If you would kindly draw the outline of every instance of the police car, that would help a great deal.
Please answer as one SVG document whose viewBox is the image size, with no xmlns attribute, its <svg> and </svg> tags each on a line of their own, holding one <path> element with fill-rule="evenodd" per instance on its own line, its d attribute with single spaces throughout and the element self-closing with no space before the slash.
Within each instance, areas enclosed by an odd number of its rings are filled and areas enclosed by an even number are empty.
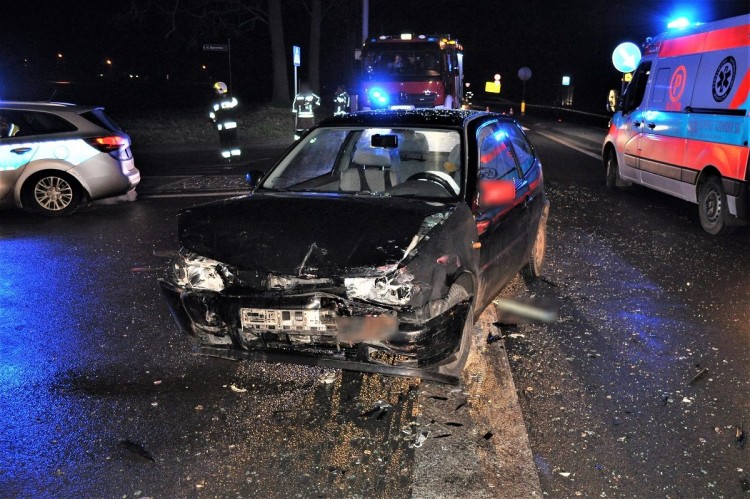
<svg viewBox="0 0 750 499">
<path fill-rule="evenodd" d="M 134 189 L 140 180 L 140 174 L 134 165 L 129 136 L 105 114 L 103 108 L 59 103 L 14 102 L 0 101 L 0 206 L 22 208 L 46 215 L 55 216 L 72 213 L 82 202 L 124 194 Z"/>
</svg>

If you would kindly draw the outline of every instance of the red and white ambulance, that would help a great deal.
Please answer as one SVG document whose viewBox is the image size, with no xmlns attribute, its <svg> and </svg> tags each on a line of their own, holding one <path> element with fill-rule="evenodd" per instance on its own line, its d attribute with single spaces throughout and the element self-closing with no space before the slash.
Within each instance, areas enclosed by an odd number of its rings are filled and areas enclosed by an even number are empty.
<svg viewBox="0 0 750 499">
<path fill-rule="evenodd" d="M 645 43 L 643 57 L 619 102 L 603 146 L 603 160 L 608 188 L 629 183 L 639 184 L 698 204 L 701 225 L 710 234 L 719 234 L 750 220 L 750 170 L 748 142 L 750 138 L 749 94 L 750 84 L 750 14 L 665 33 Z"/>
</svg>

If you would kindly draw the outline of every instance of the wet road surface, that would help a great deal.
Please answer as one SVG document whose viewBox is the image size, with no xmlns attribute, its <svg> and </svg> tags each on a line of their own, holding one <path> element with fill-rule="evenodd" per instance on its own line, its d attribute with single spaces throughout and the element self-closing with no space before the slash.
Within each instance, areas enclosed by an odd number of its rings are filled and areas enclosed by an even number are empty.
<svg viewBox="0 0 750 499">
<path fill-rule="evenodd" d="M 549 224 L 549 256 L 546 279 L 532 284 L 525 292 L 557 300 L 560 320 L 550 326 L 528 325 L 506 328 L 509 356 L 543 491 L 551 497 L 594 496 L 683 497 L 737 497 L 749 494 L 750 450 L 736 443 L 737 428 L 750 422 L 750 265 L 746 256 L 750 233 L 746 227 L 727 237 L 715 238 L 701 231 L 695 206 L 639 187 L 626 188 L 610 194 L 604 187 L 601 163 L 561 143 L 572 139 L 576 148 L 593 150 L 586 139 L 592 135 L 591 128 L 571 139 L 566 125 L 530 124 L 530 136 L 543 161 L 551 214 Z"/>
</svg>

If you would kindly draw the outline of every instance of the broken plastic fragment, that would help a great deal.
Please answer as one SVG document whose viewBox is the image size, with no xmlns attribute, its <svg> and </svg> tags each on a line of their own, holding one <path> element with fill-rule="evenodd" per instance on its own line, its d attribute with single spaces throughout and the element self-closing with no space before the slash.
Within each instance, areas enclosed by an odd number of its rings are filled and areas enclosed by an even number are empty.
<svg viewBox="0 0 750 499">
<path fill-rule="evenodd" d="M 319 376 L 318 381 L 323 384 L 331 384 L 335 381 L 336 377 L 336 372 L 334 371 L 330 371 L 332 372 L 325 372 Z"/>
<path fill-rule="evenodd" d="M 140 444 L 132 441 L 128 439 L 119 442 L 118 445 L 128 451 L 138 456 L 151 461 L 155 463 L 155 460 L 149 452 Z"/>
<path fill-rule="evenodd" d="M 243 393 L 247 392 L 247 389 L 239 387 L 238 387 L 234 384 L 233 383 L 230 387 L 230 389 L 234 392 L 239 393 Z"/>
<path fill-rule="evenodd" d="M 427 430 L 420 432 L 417 436 L 415 440 L 412 444 L 409 444 L 409 448 L 420 448 L 426 440 L 430 432 Z"/>
</svg>

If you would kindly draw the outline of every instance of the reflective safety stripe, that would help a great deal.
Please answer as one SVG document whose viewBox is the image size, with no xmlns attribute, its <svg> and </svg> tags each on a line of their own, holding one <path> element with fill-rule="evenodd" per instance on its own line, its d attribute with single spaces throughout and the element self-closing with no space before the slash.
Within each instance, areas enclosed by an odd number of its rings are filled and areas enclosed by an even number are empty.
<svg viewBox="0 0 750 499">
<path fill-rule="evenodd" d="M 239 149 L 233 149 L 230 151 L 232 156 L 237 156 L 241 155 L 241 150 Z"/>
<path fill-rule="evenodd" d="M 300 110 L 298 114 L 298 117 L 303 118 L 314 118 L 314 113 L 309 111 L 304 111 Z"/>
<path fill-rule="evenodd" d="M 222 151 L 221 154 L 224 158 L 229 158 L 231 155 L 231 151 Z"/>
<path fill-rule="evenodd" d="M 219 104 L 214 104 L 213 107 L 214 111 L 218 111 L 220 107 Z"/>
<path fill-rule="evenodd" d="M 222 124 L 217 124 L 217 127 L 220 132 L 223 128 Z"/>
<path fill-rule="evenodd" d="M 215 120 L 216 117 L 214 112 L 210 112 L 209 115 L 210 119 Z"/>
<path fill-rule="evenodd" d="M 231 121 L 224 123 L 224 128 L 227 129 L 232 129 L 237 127 L 237 122 Z"/>
</svg>

